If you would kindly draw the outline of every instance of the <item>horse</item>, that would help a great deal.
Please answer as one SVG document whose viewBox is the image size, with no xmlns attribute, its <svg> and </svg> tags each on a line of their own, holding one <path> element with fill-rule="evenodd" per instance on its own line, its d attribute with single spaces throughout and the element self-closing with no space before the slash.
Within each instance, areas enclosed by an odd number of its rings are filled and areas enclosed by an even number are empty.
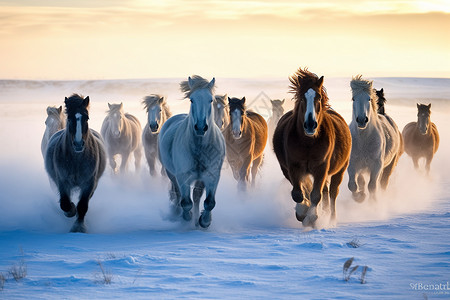
<svg viewBox="0 0 450 300">
<path fill-rule="evenodd" d="M 272 114 L 270 118 L 269 118 L 267 122 L 269 131 L 269 136 L 273 137 L 273 134 L 279 120 L 283 115 L 284 114 L 284 110 L 283 105 L 285 101 L 285 99 L 281 100 L 275 99 L 277 100 L 270 100 L 272 107 Z"/>
<path fill-rule="evenodd" d="M 46 110 L 47 114 L 47 118 L 45 122 L 46 127 L 41 143 L 41 151 L 44 159 L 48 143 L 52 135 L 58 131 L 64 129 L 66 125 L 66 121 L 65 116 L 62 109 L 62 106 L 56 107 L 48 106 Z"/>
<path fill-rule="evenodd" d="M 102 124 L 101 130 L 101 134 L 104 140 L 108 155 L 110 165 L 114 173 L 118 174 L 119 170 L 117 169 L 116 156 L 121 155 L 121 161 L 120 172 L 126 172 L 129 156 L 133 153 L 135 161 L 135 171 L 139 170 L 142 153 L 141 144 L 141 126 L 139 120 L 134 116 L 128 113 L 124 113 L 123 103 L 117 104 L 112 104 L 108 103 L 109 110 Z"/>
<path fill-rule="evenodd" d="M 378 182 L 382 189 L 386 189 L 388 184 L 389 179 L 403 151 L 403 140 L 401 134 L 392 118 L 385 114 L 378 114 L 375 91 L 372 87 L 373 82 L 368 80 L 362 79 L 362 75 L 358 75 L 352 78 L 351 83 L 353 105 L 352 112 L 352 120 L 349 125 L 352 136 L 352 150 L 348 170 L 349 178 L 348 187 L 355 201 L 362 202 L 366 198 L 364 173 L 369 173 L 370 177 L 368 185 L 368 189 L 371 199 L 375 201 Z"/>
<path fill-rule="evenodd" d="M 77 215 L 77 218 L 71 229 L 71 232 L 86 232 L 86 227 L 84 223 L 85 216 L 88 209 L 88 204 L 96 189 L 99 179 L 102 175 L 105 169 L 106 163 L 106 154 L 102 139 L 99 133 L 89 128 L 88 123 L 89 116 L 88 112 L 89 106 L 89 97 L 84 98 L 78 94 L 74 94 L 68 98 L 65 98 L 65 105 L 67 117 L 67 125 L 65 129 L 57 132 L 50 139 L 45 157 L 45 168 L 50 178 L 55 184 L 58 189 L 60 196 L 60 206 L 66 216 L 70 218 Z M 70 200 L 71 192 L 78 187 L 80 197 L 77 206 Z"/>
<path fill-rule="evenodd" d="M 228 98 L 230 124 L 225 128 L 224 133 L 226 144 L 226 156 L 233 172 L 234 177 L 238 182 L 238 186 L 240 190 L 245 191 L 249 180 L 249 174 L 251 168 L 252 179 L 251 183 L 254 188 L 256 175 L 259 168 L 262 163 L 264 155 L 264 150 L 267 142 L 268 132 L 268 127 L 266 122 L 262 116 L 254 112 L 247 110 L 245 104 L 246 100 L 244 96 L 242 99 L 234 98 Z"/>
<path fill-rule="evenodd" d="M 214 98 L 215 78 L 209 81 L 197 75 L 195 75 L 180 83 L 181 91 L 185 93 L 185 98 L 189 98 L 191 102 L 189 114 L 183 114 L 175 115 L 165 122 L 161 129 L 158 139 L 159 154 L 160 160 L 172 184 L 170 195 L 174 216 L 181 214 L 184 221 L 190 221 L 192 217 L 192 209 L 194 201 L 194 221 L 203 228 L 209 227 L 211 220 L 211 212 L 215 205 L 215 195 L 225 154 L 225 142 L 223 134 L 214 121 L 212 106 Z M 206 188 L 206 197 L 204 201 L 204 209 L 199 218 L 199 200 Z M 190 196 L 191 185 L 194 184 L 193 203 Z"/>
<path fill-rule="evenodd" d="M 339 192 L 339 186 L 342 180 L 349 161 L 351 146 L 351 137 L 349 129 L 344 119 L 330 107 L 328 95 L 323 84 L 324 76 L 319 77 L 306 69 L 300 69 L 290 77 L 290 90 L 294 95 L 295 104 L 294 109 L 287 112 L 279 121 L 273 136 L 273 148 L 283 173 L 293 186 L 291 193 L 292 198 L 296 204 L 296 218 L 306 226 L 314 227 L 318 216 L 317 207 L 321 201 L 323 210 L 329 210 L 331 197 L 331 207 L 330 220 L 334 223 L 336 219 L 335 202 Z"/>
<path fill-rule="evenodd" d="M 144 128 L 142 135 L 142 141 L 144 149 L 145 156 L 148 163 L 151 177 L 156 175 L 155 167 L 155 163 L 158 158 L 158 135 L 162 126 L 165 122 L 172 115 L 167 104 L 166 98 L 163 96 L 155 94 L 151 94 L 153 95 L 146 96 L 142 102 L 147 112 L 147 118 L 148 122 Z M 161 174 L 165 174 L 163 167 L 161 170 Z"/>
<path fill-rule="evenodd" d="M 375 88 L 375 92 L 377 97 L 377 113 L 380 114 L 385 115 L 385 107 L 386 99 L 384 95 L 384 90 L 382 87 L 380 90 L 376 90 Z"/>
<path fill-rule="evenodd" d="M 228 126 L 229 122 L 229 109 L 227 103 L 227 94 L 223 95 L 215 95 L 214 102 L 213 100 L 214 116 L 214 120 L 216 124 L 222 131 Z"/>
<path fill-rule="evenodd" d="M 423 157 L 426 161 L 425 166 L 427 174 L 429 173 L 431 161 L 439 146 L 439 134 L 436 125 L 431 120 L 431 104 L 426 105 L 422 104 L 417 104 L 418 112 L 418 118 L 417 122 L 409 122 L 404 128 L 402 132 L 404 143 L 405 152 L 412 158 L 415 168 L 419 168 L 418 160 Z"/>
</svg>

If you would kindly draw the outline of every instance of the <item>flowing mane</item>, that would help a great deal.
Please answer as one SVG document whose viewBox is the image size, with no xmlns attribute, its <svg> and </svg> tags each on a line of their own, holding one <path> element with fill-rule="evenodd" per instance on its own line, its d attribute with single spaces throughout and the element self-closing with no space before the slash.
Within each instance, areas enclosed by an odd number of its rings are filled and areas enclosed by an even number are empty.
<svg viewBox="0 0 450 300">
<path fill-rule="evenodd" d="M 67 115 L 70 115 L 80 111 L 78 110 L 86 110 L 82 113 L 88 114 L 89 106 L 89 105 L 85 108 L 84 109 L 82 103 L 83 105 L 84 97 L 81 95 L 73 93 L 70 97 L 66 98 L 65 103 L 65 107 L 66 107 L 65 111 Z"/>
<path fill-rule="evenodd" d="M 199 89 L 201 89 L 208 88 L 210 82 L 202 77 L 197 75 L 194 75 L 191 77 L 190 84 L 189 81 L 182 81 L 180 84 L 181 91 L 185 93 L 184 98 L 190 98 L 191 94 L 195 91 Z M 214 95 L 215 86 L 213 86 L 209 88 L 209 89 L 212 95 L 213 93 Z"/>
<path fill-rule="evenodd" d="M 353 96 L 360 95 L 358 94 L 364 93 L 368 94 L 370 97 L 371 104 L 375 111 L 377 111 L 376 97 L 376 93 L 372 86 L 373 85 L 373 81 L 363 79 L 361 74 L 352 77 L 350 84 L 352 91 Z"/>
<path fill-rule="evenodd" d="M 109 104 L 108 107 L 109 105 L 109 110 L 107 111 L 108 115 L 111 115 L 117 112 L 123 112 L 123 105 L 121 104 Z"/>
<path fill-rule="evenodd" d="M 148 96 L 145 96 L 142 102 L 146 111 L 148 112 L 151 107 L 159 102 L 162 97 L 163 99 L 163 100 L 160 104 L 162 109 L 165 113 L 167 117 L 171 117 L 171 113 L 166 101 L 164 96 L 157 94 L 152 94 Z"/>
<path fill-rule="evenodd" d="M 215 95 L 215 100 L 220 104 L 224 106 L 228 105 L 227 104 L 226 99 L 227 99 L 227 95 Z"/>
<path fill-rule="evenodd" d="M 289 87 L 291 93 L 294 93 L 294 98 L 296 102 L 296 108 L 299 102 L 304 94 L 312 85 L 316 84 L 319 78 L 316 74 L 311 72 L 306 68 L 299 68 L 289 79 L 291 84 Z M 329 99 L 326 90 L 324 86 L 322 86 L 320 91 L 321 95 L 321 101 L 322 105 L 325 109 L 329 109 Z"/>
</svg>

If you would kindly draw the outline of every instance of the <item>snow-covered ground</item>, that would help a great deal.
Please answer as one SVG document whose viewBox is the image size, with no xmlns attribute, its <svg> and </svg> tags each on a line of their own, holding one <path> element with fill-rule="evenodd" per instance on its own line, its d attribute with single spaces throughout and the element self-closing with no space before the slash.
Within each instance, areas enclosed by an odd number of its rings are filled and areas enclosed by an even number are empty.
<svg viewBox="0 0 450 300">
<path fill-rule="evenodd" d="M 140 102 L 145 94 L 160 93 L 167 95 L 173 113 L 186 111 L 190 102 L 181 100 L 182 94 L 178 88 L 179 79 L 91 81 L 0 81 L 0 299 L 109 299 L 114 298 L 159 299 L 182 298 L 221 299 L 225 298 L 310 299 L 450 299 L 450 180 L 448 176 L 450 135 L 450 79 L 390 78 L 374 78 L 374 88 L 384 88 L 387 101 L 386 110 L 402 130 L 405 124 L 416 119 L 416 102 L 432 103 L 432 119 L 440 129 L 441 144 L 428 177 L 422 172 L 416 172 L 409 157 L 403 155 L 392 177 L 388 190 L 380 195 L 379 202 L 358 204 L 352 201 L 345 176 L 337 202 L 338 225 L 317 230 L 304 229 L 295 219 L 289 184 L 284 180 L 272 150 L 268 147 L 256 189 L 241 195 L 228 167 L 224 167 L 216 198 L 211 227 L 206 230 L 197 229 L 193 225 L 168 221 L 168 181 L 162 178 L 151 178 L 145 165 L 136 174 L 131 167 L 128 175 L 116 178 L 108 168 L 91 200 L 86 218 L 89 234 L 68 233 L 73 221 L 64 217 L 59 208 L 57 193 L 51 186 L 44 170 L 40 147 L 48 105 L 62 105 L 65 97 L 75 92 L 91 96 L 90 127 L 99 131 L 108 103 L 123 102 L 125 110 L 136 115 L 145 124 L 145 113 Z M 246 96 L 249 106 L 264 116 L 269 117 L 267 97 L 290 99 L 287 79 L 274 80 L 228 79 L 216 78 L 217 93 L 239 97 Z M 325 80 L 331 104 L 349 123 L 351 119 L 350 77 Z M 353 256 L 353 266 L 359 265 L 348 281 L 344 280 L 343 264 Z M 361 279 L 363 266 L 368 266 L 363 285 Z M 15 280 L 13 274 L 23 278 Z"/>
</svg>

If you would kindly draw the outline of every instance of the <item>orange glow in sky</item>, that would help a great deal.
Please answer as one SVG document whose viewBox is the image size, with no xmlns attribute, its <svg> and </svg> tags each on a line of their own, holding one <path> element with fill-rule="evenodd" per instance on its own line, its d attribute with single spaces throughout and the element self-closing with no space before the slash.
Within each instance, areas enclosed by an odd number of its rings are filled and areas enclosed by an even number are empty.
<svg viewBox="0 0 450 300">
<path fill-rule="evenodd" d="M 299 67 L 308 66 L 310 70 L 328 76 L 350 76 L 360 73 L 370 76 L 450 77 L 450 6 L 446 0 L 405 1 L 383 0 L 300 1 L 296 0 L 269 1 L 265 0 L 245 1 L 188 1 L 176 0 L 162 1 L 76 0 L 70 1 L 46 0 L 40 1 L 0 0 L 0 79 L 89 79 L 179 77 L 196 74 L 208 77 L 287 77 Z"/>
</svg>

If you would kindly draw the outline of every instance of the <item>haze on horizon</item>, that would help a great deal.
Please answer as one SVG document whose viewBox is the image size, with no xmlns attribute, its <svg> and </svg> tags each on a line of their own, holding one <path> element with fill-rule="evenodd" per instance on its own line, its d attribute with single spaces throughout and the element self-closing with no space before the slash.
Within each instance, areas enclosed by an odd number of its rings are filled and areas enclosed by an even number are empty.
<svg viewBox="0 0 450 300">
<path fill-rule="evenodd" d="M 256 77 L 287 77 L 299 67 L 308 67 L 312 71 L 325 76 L 350 76 L 362 73 L 367 77 L 384 76 L 429 77 L 450 77 L 450 4 L 445 0 L 406 1 L 402 0 L 370 0 L 312 1 L 284 0 L 280 1 L 256 0 L 249 1 L 205 0 L 189 1 L 178 0 L 158 1 L 130 0 L 67 1 L 43 0 L 38 4 L 31 0 L 0 0 L 0 79 L 110 79 L 182 77 L 194 74 L 206 76 L 243 78 Z"/>
</svg>

